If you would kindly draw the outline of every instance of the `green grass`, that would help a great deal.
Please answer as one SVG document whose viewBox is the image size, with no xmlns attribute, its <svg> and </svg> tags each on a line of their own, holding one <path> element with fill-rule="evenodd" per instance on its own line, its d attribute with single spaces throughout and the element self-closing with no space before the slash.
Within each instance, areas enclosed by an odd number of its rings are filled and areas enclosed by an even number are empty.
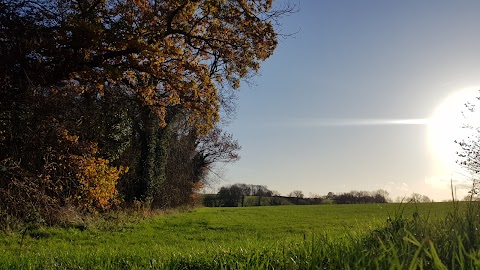
<svg viewBox="0 0 480 270">
<path fill-rule="evenodd" d="M 421 245 L 429 246 L 428 242 L 422 243 L 415 236 L 425 232 L 415 231 L 415 224 L 420 218 L 423 224 L 443 224 L 453 210 L 453 203 L 435 203 L 431 204 L 410 204 L 401 206 L 397 204 L 291 206 L 235 208 L 201 208 L 178 214 L 160 216 L 138 222 L 116 224 L 115 220 L 85 228 L 57 228 L 37 227 L 18 232 L 0 234 L 0 269 L 116 269 L 120 268 L 137 269 L 152 268 L 191 269 L 195 268 L 240 269 L 272 268 L 289 269 L 334 269 L 339 265 L 349 268 L 366 267 L 374 262 L 371 256 L 390 254 L 389 259 L 395 259 L 394 253 L 407 253 L 411 258 Z M 403 246 L 391 248 L 398 241 L 411 243 L 408 250 L 402 250 Z M 458 213 L 466 211 L 466 207 L 462 204 Z M 422 250 L 417 256 L 426 256 Z M 404 264 L 388 261 L 399 266 Z M 403 218 L 398 217 L 401 211 Z M 426 257 L 425 262 L 431 262 Z"/>
</svg>

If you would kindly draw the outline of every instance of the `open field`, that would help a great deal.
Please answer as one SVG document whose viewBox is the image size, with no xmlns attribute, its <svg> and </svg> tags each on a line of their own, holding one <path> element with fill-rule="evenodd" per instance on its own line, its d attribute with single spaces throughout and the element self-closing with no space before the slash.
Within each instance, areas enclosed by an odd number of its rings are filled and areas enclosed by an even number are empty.
<svg viewBox="0 0 480 270">
<path fill-rule="evenodd" d="M 284 268 L 302 268 L 295 258 L 301 250 L 315 250 L 319 239 L 331 244 L 347 244 L 361 238 L 374 230 L 384 227 L 388 217 L 394 219 L 401 210 L 405 218 L 412 219 L 417 211 L 422 220 L 428 219 L 430 223 L 444 219 L 453 209 L 453 203 L 434 203 L 430 204 L 409 204 L 401 206 L 397 204 L 290 206 L 235 208 L 201 208 L 178 214 L 161 216 L 138 222 L 116 224 L 115 219 L 95 226 L 84 228 L 31 228 L 23 232 L 1 234 L 0 239 L 0 269 L 31 269 L 54 268 L 62 269 L 147 268 L 196 268 L 225 267 L 229 268 L 262 267 L 270 268 L 272 261 L 278 260 L 278 265 Z M 234 265 L 246 260 L 253 260 L 254 264 Z M 288 256 L 290 263 L 280 262 Z"/>
</svg>

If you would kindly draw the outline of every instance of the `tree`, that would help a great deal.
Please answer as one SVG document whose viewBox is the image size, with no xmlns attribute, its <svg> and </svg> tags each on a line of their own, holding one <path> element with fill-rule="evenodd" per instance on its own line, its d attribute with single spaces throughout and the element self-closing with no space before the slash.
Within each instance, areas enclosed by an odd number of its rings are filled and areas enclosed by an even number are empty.
<svg viewBox="0 0 480 270">
<path fill-rule="evenodd" d="M 244 184 L 245 183 L 241 183 L 237 184 L 234 184 L 241 188 L 242 192 L 242 195 L 245 196 L 252 196 L 253 194 L 252 189 L 252 185 Z"/>
<path fill-rule="evenodd" d="M 332 192 L 328 192 L 326 196 L 324 197 L 327 199 L 334 199 L 336 195 Z"/>
<path fill-rule="evenodd" d="M 298 199 L 305 197 L 304 196 L 303 192 L 299 190 L 295 190 L 291 192 L 287 195 L 290 197 L 296 197 Z"/>
<path fill-rule="evenodd" d="M 242 195 L 242 190 L 239 186 L 235 185 L 224 187 L 223 187 L 219 190 L 218 194 L 220 198 L 223 202 L 223 206 L 232 207 L 237 207 L 239 204 L 242 198 L 243 194 Z"/>
<path fill-rule="evenodd" d="M 406 198 L 407 202 L 425 203 L 432 202 L 432 201 L 428 196 L 416 193 L 412 193 L 407 199 Z"/>
<path fill-rule="evenodd" d="M 385 190 L 381 189 L 374 191 L 373 194 L 377 200 L 383 200 L 383 202 L 391 202 L 391 199 L 389 197 L 389 192 Z"/>
<path fill-rule="evenodd" d="M 218 120 L 218 89 L 216 85 L 238 88 L 240 79 L 259 69 L 259 63 L 271 55 L 277 44 L 277 36 L 272 24 L 272 19 L 279 16 L 278 11 L 271 11 L 272 4 L 270 0 L 247 1 L 116 1 L 110 0 L 84 1 L 65 1 L 55 0 L 31 1 L 1 0 L 3 25 L 9 52 L 16 52 L 10 56 L 6 55 L 4 66 L 19 64 L 18 59 L 27 59 L 21 64 L 25 75 L 14 74 L 21 77 L 28 76 L 29 81 L 34 87 L 60 84 L 64 90 L 101 93 L 106 86 L 114 87 L 130 93 L 147 109 L 146 113 L 157 116 L 160 126 L 164 127 L 180 109 L 189 116 L 188 121 L 201 134 L 206 134 Z"/>
<path fill-rule="evenodd" d="M 280 192 L 276 191 L 277 190 L 272 190 L 272 195 L 270 196 L 276 197 L 281 196 Z"/>
<path fill-rule="evenodd" d="M 465 138 L 457 138 L 455 141 L 461 149 L 457 152 L 458 158 L 457 163 L 472 174 L 472 187 L 469 193 L 473 196 L 478 195 L 480 190 L 478 178 L 480 171 L 480 127 L 477 122 L 477 115 L 476 106 L 480 99 L 479 95 L 475 99 L 465 104 L 467 111 L 462 112 L 465 122 L 462 127 L 468 131 L 470 135 Z"/>
<path fill-rule="evenodd" d="M 224 132 L 216 126 L 208 135 L 198 138 L 193 129 L 189 128 L 182 128 L 176 127 L 177 132 L 170 138 L 171 141 L 168 154 L 166 177 L 163 187 L 162 196 L 158 201 L 161 205 L 175 207 L 189 202 L 194 187 L 205 183 L 207 174 L 211 171 L 212 164 L 218 162 L 236 162 L 240 157 L 237 151 L 241 149 L 237 141 L 233 140 L 233 136 Z"/>
<path fill-rule="evenodd" d="M 195 141 L 195 147 L 196 153 L 194 159 L 197 172 L 197 175 L 202 177 L 206 174 L 205 170 L 208 170 L 213 163 L 221 162 L 226 163 L 239 161 L 240 157 L 238 151 L 242 149 L 237 140 L 234 140 L 232 135 L 223 131 L 216 125 L 207 135 L 199 137 Z"/>
<path fill-rule="evenodd" d="M 339 204 L 350 204 L 363 203 L 361 204 L 370 203 L 384 203 L 388 202 L 388 192 L 382 189 L 373 192 L 363 191 L 351 191 L 347 193 L 344 193 L 337 195 L 330 194 L 330 198 Z"/>
<path fill-rule="evenodd" d="M 201 146 L 202 136 L 208 136 L 219 119 L 219 109 L 226 92 L 239 87 L 239 81 L 254 74 L 260 69 L 260 63 L 271 56 L 277 44 L 277 34 L 274 28 L 275 20 L 292 9 L 273 10 L 271 0 L 200 1 L 96 0 L 65 1 L 61 0 L 0 0 L 1 45 L 0 84 L 0 160 L 10 172 L 4 176 L 10 181 L 0 188 L 8 193 L 14 183 L 35 179 L 36 192 L 46 192 L 45 196 L 67 203 L 75 202 L 69 199 L 82 186 L 78 174 L 84 164 L 90 164 L 109 172 L 115 177 L 108 178 L 126 194 L 125 198 L 143 200 L 157 207 L 165 207 L 165 194 L 171 191 L 171 181 L 167 179 L 173 163 L 169 156 L 176 151 L 172 143 L 189 139 Z M 209 163 L 205 149 L 195 148 L 205 163 Z M 225 155 L 217 155 L 215 161 L 224 161 L 234 150 Z M 239 145 L 230 140 L 231 150 Z M 198 182 L 198 179 L 189 179 L 188 183 Z M 200 176 L 198 170 L 192 177 Z"/>
<path fill-rule="evenodd" d="M 260 206 L 262 197 L 271 197 L 274 192 L 269 190 L 267 186 L 259 185 L 251 185 L 242 183 L 238 183 L 230 186 L 225 186 L 221 188 L 218 194 L 220 198 L 224 202 L 224 206 L 238 206 L 241 201 L 242 208 L 244 205 L 246 195 L 247 196 L 254 196 L 258 197 L 256 204 L 258 206 Z"/>
</svg>

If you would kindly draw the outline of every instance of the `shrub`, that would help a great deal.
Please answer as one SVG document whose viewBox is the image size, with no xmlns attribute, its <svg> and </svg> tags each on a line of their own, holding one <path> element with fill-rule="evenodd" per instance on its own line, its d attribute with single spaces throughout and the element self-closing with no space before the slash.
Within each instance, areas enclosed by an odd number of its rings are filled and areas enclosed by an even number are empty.
<svg viewBox="0 0 480 270">
<path fill-rule="evenodd" d="M 128 169 L 121 166 L 118 168 L 109 166 L 109 161 L 105 159 L 91 157 L 87 158 L 80 156 L 72 156 L 71 159 L 76 165 L 77 174 L 76 175 L 81 186 L 73 198 L 81 208 L 94 208 L 102 210 L 109 209 L 114 204 L 118 204 L 118 200 L 114 198 L 118 193 L 116 186 L 119 178 L 121 174 L 128 172 Z"/>
</svg>

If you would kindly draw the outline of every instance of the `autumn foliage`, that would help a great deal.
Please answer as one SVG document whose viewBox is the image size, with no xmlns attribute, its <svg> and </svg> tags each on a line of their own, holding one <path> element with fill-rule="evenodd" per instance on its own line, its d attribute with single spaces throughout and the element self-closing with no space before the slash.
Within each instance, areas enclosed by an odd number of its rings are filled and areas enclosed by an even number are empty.
<svg viewBox="0 0 480 270">
<path fill-rule="evenodd" d="M 0 55 L 0 175 L 0 216 L 9 215 L 25 219 L 27 211 L 46 218 L 59 207 L 70 205 L 84 211 L 105 211 L 116 205 L 126 205 L 140 201 L 152 207 L 171 207 L 195 201 L 194 193 L 200 189 L 211 165 L 216 162 L 230 162 L 238 159 L 239 143 L 218 128 L 219 110 L 231 90 L 238 88 L 241 80 L 257 72 L 261 62 L 272 54 L 277 44 L 277 34 L 274 29 L 275 20 L 290 10 L 273 10 L 271 0 L 200 1 L 100 0 L 65 1 L 61 0 L 0 0 Z"/>
<path fill-rule="evenodd" d="M 112 206 L 112 203 L 118 203 L 118 200 L 114 199 L 118 192 L 116 188 L 117 183 L 121 174 L 127 172 L 129 168 L 123 168 L 121 165 L 119 169 L 108 165 L 109 161 L 102 158 L 87 158 L 80 156 L 72 156 L 71 159 L 72 159 L 71 163 L 76 165 L 77 174 L 76 175 L 79 181 L 80 187 L 75 195 L 70 199 L 77 201 L 78 205 L 84 208 L 91 207 L 95 207 L 103 210 L 108 209 Z"/>
</svg>

